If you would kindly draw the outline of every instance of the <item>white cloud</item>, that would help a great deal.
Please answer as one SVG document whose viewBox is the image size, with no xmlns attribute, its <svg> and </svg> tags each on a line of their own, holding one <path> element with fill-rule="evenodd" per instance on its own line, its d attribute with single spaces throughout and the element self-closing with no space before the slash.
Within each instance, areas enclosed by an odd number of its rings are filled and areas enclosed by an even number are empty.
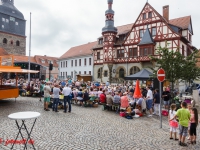
<svg viewBox="0 0 200 150">
<path fill-rule="evenodd" d="M 15 0 L 15 6 L 23 13 L 25 18 L 27 21 L 26 27 L 27 45 L 27 54 L 28 56 L 29 44 L 29 40 L 30 12 L 32 12 L 32 40 L 31 55 L 44 55 L 55 56 L 59 57 L 72 47 L 94 41 L 101 35 L 101 30 L 105 24 L 105 12 L 107 9 L 107 0 L 57 0 L 59 1 L 51 0 L 46 1 L 44 0 Z M 199 0 L 192 0 L 192 2 L 185 0 L 149 0 L 150 5 L 152 5 L 162 16 L 162 8 L 165 4 L 170 6 L 170 19 L 191 15 L 192 19 L 194 33 L 193 40 L 193 45 L 200 49 L 200 44 L 198 40 L 198 35 L 200 35 L 200 31 L 199 29 L 200 25 L 198 9 L 200 2 Z M 135 22 L 138 16 L 145 4 L 147 0 L 113 0 L 113 9 L 115 12 L 115 26 L 119 26 Z"/>
</svg>

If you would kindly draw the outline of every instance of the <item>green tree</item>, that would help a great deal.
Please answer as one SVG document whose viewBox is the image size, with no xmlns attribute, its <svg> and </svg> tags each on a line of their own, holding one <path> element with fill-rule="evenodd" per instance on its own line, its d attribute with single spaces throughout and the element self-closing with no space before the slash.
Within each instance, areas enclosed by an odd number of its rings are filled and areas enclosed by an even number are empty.
<svg viewBox="0 0 200 150">
<path fill-rule="evenodd" d="M 156 66 L 153 68 L 151 68 L 155 71 L 153 72 L 157 71 L 157 68 L 163 68 L 165 71 L 166 77 L 165 77 L 168 81 L 172 83 L 172 90 L 174 89 L 174 85 L 175 81 L 181 78 L 182 76 L 183 69 L 184 63 L 184 56 L 179 53 L 181 52 L 178 51 L 170 50 L 166 47 L 158 47 L 157 52 L 157 56 L 150 56 L 150 58 L 152 62 L 156 62 Z"/>
<path fill-rule="evenodd" d="M 200 68 L 196 65 L 198 56 L 198 50 L 195 50 L 195 51 L 185 58 L 183 65 L 183 68 L 182 75 L 181 79 L 186 81 L 187 83 L 188 81 L 190 86 L 191 81 L 198 79 L 200 79 Z"/>
</svg>

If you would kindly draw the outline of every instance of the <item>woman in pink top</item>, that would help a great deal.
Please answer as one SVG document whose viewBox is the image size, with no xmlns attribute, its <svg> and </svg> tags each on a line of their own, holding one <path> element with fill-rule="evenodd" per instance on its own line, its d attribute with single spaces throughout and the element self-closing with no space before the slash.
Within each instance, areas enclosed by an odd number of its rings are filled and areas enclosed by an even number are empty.
<svg viewBox="0 0 200 150">
<path fill-rule="evenodd" d="M 129 103 L 127 95 L 127 92 L 123 93 L 123 96 L 121 98 L 121 107 L 125 108 L 129 107 Z"/>
<path fill-rule="evenodd" d="M 192 108 L 190 122 L 191 123 L 190 126 L 190 136 L 191 144 L 196 144 L 196 130 L 198 123 L 198 112 L 196 108 Z"/>
</svg>

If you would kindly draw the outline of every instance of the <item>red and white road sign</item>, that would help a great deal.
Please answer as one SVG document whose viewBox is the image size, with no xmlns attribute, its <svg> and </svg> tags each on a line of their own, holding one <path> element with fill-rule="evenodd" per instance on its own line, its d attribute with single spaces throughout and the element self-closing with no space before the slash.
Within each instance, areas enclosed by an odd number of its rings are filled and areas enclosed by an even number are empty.
<svg viewBox="0 0 200 150">
<path fill-rule="evenodd" d="M 161 82 L 163 82 L 165 79 L 165 73 L 164 69 L 160 68 L 157 72 L 157 79 Z"/>
</svg>

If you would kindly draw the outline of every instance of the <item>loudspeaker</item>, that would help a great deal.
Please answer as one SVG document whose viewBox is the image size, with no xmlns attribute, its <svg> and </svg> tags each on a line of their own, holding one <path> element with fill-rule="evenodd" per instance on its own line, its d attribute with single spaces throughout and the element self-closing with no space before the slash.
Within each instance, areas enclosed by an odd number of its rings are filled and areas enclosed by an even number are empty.
<svg viewBox="0 0 200 150">
<path fill-rule="evenodd" d="M 52 70 L 53 68 L 53 64 L 50 63 L 49 66 L 49 70 Z"/>
</svg>

